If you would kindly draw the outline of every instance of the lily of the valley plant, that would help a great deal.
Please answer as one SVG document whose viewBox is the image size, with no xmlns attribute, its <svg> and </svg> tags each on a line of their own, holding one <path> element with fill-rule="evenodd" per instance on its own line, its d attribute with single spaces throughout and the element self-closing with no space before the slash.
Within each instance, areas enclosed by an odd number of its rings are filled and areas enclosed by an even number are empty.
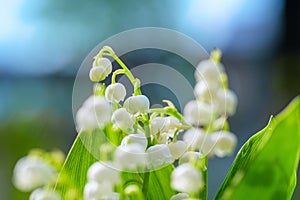
<svg viewBox="0 0 300 200">
<path fill-rule="evenodd" d="M 95 57 L 89 73 L 90 80 L 95 82 L 94 93 L 82 105 L 76 115 L 77 128 L 80 133 L 92 135 L 99 131 L 104 133 L 108 140 L 93 147 L 96 156 L 89 160 L 90 163 L 77 163 L 77 165 L 89 165 L 85 168 L 78 167 L 77 174 L 71 169 L 72 159 L 67 159 L 63 168 L 60 154 L 56 152 L 33 151 L 26 157 L 20 159 L 17 163 L 14 170 L 14 185 L 19 189 L 26 192 L 32 192 L 29 200 L 39 200 L 82 199 L 86 200 L 115 199 L 169 199 L 173 200 L 190 199 L 207 199 L 208 163 L 209 158 L 229 156 L 234 152 L 237 142 L 237 137 L 230 131 L 227 118 L 235 114 L 237 103 L 237 96 L 228 86 L 228 78 L 224 67 L 220 62 L 221 54 L 218 49 L 213 50 L 209 59 L 200 62 L 195 71 L 196 84 L 194 88 L 195 99 L 188 102 L 180 114 L 171 101 L 164 99 L 165 108 L 152 108 L 148 97 L 142 94 L 140 80 L 134 77 L 128 68 L 109 46 L 104 46 Z M 126 86 L 116 81 L 119 75 L 126 75 L 134 88 L 133 94 L 128 94 Z M 219 199 L 229 199 L 235 185 L 229 185 L 231 189 L 224 192 Z M 166 193 L 162 194 L 154 192 L 158 187 L 165 187 Z M 112 82 L 108 85 L 100 83 L 110 76 Z M 67 173 L 58 173 L 62 171 L 72 171 L 74 179 L 69 178 Z M 113 69 L 112 64 L 113 59 L 118 65 L 118 69 Z M 166 180 L 159 180 L 160 172 L 165 173 L 160 176 Z M 85 183 L 79 185 L 76 180 Z"/>
</svg>

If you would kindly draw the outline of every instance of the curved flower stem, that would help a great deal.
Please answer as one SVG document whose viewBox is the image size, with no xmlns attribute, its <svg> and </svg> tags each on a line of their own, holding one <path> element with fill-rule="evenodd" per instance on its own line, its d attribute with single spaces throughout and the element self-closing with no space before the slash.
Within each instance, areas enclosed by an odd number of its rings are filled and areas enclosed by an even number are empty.
<svg viewBox="0 0 300 200">
<path fill-rule="evenodd" d="M 125 74 L 125 70 L 124 69 L 121 69 L 114 71 L 112 75 L 111 82 L 113 84 L 117 83 L 116 82 L 116 76 L 120 74 Z"/>
<path fill-rule="evenodd" d="M 144 196 L 144 200 L 147 200 L 147 196 L 149 184 L 150 174 L 150 172 L 145 172 L 144 175 L 143 186 L 142 191 Z"/>
<path fill-rule="evenodd" d="M 124 73 L 128 78 L 134 87 L 134 95 L 138 95 L 142 94 L 140 88 L 140 83 L 139 79 L 136 79 L 131 72 L 124 63 L 115 53 L 112 49 L 105 46 L 104 48 L 103 46 L 104 51 L 101 50 L 99 53 L 99 54 L 101 53 L 102 54 L 98 56 L 100 56 L 104 55 L 105 56 L 109 56 L 111 57 L 123 68 L 124 72 Z M 108 52 L 105 52 L 106 51 Z"/>
</svg>

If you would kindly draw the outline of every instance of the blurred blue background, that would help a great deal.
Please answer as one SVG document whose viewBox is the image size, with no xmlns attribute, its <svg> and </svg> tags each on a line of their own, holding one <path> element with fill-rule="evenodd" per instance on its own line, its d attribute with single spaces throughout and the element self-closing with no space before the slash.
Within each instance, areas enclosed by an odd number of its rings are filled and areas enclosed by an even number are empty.
<svg viewBox="0 0 300 200">
<path fill-rule="evenodd" d="M 230 85 L 239 97 L 239 106 L 236 115 L 230 119 L 232 131 L 238 135 L 240 146 L 253 134 L 265 126 L 270 115 L 278 113 L 293 97 L 300 93 L 300 3 L 295 0 L 251 0 L 195 0 L 179 1 L 163 0 L 144 1 L 130 0 L 124 1 L 94 0 L 87 1 L 79 0 L 46 0 L 42 1 L 36 0 L 27 1 L 23 0 L 0 0 L 0 160 L 0 199 L 26 199 L 26 195 L 17 191 L 11 183 L 12 169 L 18 158 L 27 154 L 29 149 L 39 147 L 47 149 L 59 148 L 67 152 L 76 135 L 72 114 L 72 89 L 76 73 L 85 57 L 98 43 L 115 34 L 133 28 L 149 26 L 170 28 L 183 33 L 193 38 L 209 52 L 216 46 L 223 51 L 223 60 L 230 79 Z M 209 197 L 212 198 L 222 182 L 234 157 L 210 160 L 209 189 Z M 137 63 L 144 58 L 131 56 L 128 62 Z M 300 198 L 300 190 L 295 192 L 295 199 Z"/>
</svg>

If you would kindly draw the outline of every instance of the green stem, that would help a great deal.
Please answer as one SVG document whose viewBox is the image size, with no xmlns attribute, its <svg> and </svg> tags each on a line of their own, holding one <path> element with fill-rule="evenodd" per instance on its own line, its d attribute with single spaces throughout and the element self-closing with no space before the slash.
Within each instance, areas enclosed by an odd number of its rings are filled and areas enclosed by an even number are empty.
<svg viewBox="0 0 300 200">
<path fill-rule="evenodd" d="M 204 186 L 200 192 L 199 197 L 199 198 L 203 200 L 207 200 L 208 188 L 208 156 L 206 156 L 202 159 L 204 159 L 204 168 L 203 166 L 201 170 L 202 174 L 204 183 Z"/>
<path fill-rule="evenodd" d="M 149 185 L 150 173 L 151 172 L 145 172 L 144 174 L 143 187 L 142 192 L 143 190 L 144 199 L 147 200 L 147 194 Z"/>
<path fill-rule="evenodd" d="M 114 71 L 112 75 L 111 82 L 113 84 L 117 83 L 116 82 L 116 76 L 120 74 L 125 74 L 125 70 L 124 69 L 121 69 Z"/>
</svg>

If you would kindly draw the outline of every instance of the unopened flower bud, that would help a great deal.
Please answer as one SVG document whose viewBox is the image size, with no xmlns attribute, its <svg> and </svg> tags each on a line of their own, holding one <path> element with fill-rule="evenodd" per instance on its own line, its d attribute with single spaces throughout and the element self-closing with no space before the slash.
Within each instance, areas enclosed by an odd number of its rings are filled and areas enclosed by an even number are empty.
<svg viewBox="0 0 300 200">
<path fill-rule="evenodd" d="M 96 63 L 96 59 L 94 63 L 93 62 L 93 67 L 99 67 L 104 68 L 104 69 L 106 76 L 110 74 L 112 71 L 112 65 L 111 61 L 107 58 L 101 57 L 103 58 L 99 58 Z"/>
<path fill-rule="evenodd" d="M 203 156 L 200 152 L 190 151 L 189 152 L 185 152 L 181 157 L 179 160 L 179 165 L 183 164 L 184 163 L 194 163 L 194 162 L 203 158 Z"/>
<path fill-rule="evenodd" d="M 150 103 L 148 98 L 144 95 L 138 95 L 136 96 L 132 96 L 126 99 L 124 103 L 124 107 L 126 108 L 128 112 L 132 114 L 139 113 L 144 113 L 148 111 L 149 109 Z"/>
<path fill-rule="evenodd" d="M 57 173 L 53 166 L 50 165 L 45 161 L 38 157 L 32 156 L 28 156 L 20 159 L 17 163 L 14 169 L 14 173 L 13 180 L 14 184 L 18 189 L 22 191 L 27 192 L 31 191 L 37 188 L 48 184 L 52 181 L 55 180 Z"/>
<path fill-rule="evenodd" d="M 148 143 L 147 139 L 145 135 L 146 134 L 140 133 L 136 134 L 131 134 L 123 138 L 122 142 L 121 143 L 121 147 L 124 149 L 126 149 L 126 146 L 132 144 L 138 144 L 142 146 L 144 150 L 146 150 Z"/>
<path fill-rule="evenodd" d="M 113 183 L 111 184 L 116 184 L 120 182 L 120 177 L 119 172 L 114 169 L 99 162 L 95 162 L 88 170 L 88 180 L 91 181 L 95 181 L 99 183 L 106 181 Z"/>
<path fill-rule="evenodd" d="M 165 164 L 169 164 L 173 162 L 173 158 L 169 148 L 168 145 L 164 144 L 159 144 L 152 146 L 147 149 L 148 161 L 148 166 L 150 167 L 154 167 L 154 168 L 163 166 Z"/>
<path fill-rule="evenodd" d="M 178 191 L 190 194 L 198 193 L 203 186 L 204 185 L 201 172 L 189 163 L 185 163 L 181 165 L 180 164 L 177 168 L 176 167 L 172 173 L 171 178 L 171 184 L 172 188 Z"/>
<path fill-rule="evenodd" d="M 57 192 L 43 189 L 39 188 L 39 189 L 34 190 L 31 194 L 29 198 L 29 200 L 61 200 L 61 198 L 60 196 Z"/>
<path fill-rule="evenodd" d="M 118 102 L 123 101 L 126 95 L 126 89 L 123 84 L 119 83 L 114 83 L 116 84 L 112 84 L 107 87 L 105 92 L 105 96 L 108 101 L 115 103 L 120 103 Z"/>
<path fill-rule="evenodd" d="M 101 67 L 92 67 L 90 70 L 89 74 L 90 80 L 94 82 L 98 82 L 104 80 L 106 77 L 105 69 Z"/>
<path fill-rule="evenodd" d="M 134 121 L 133 120 L 133 116 L 124 108 L 120 108 L 113 113 L 112 117 L 112 121 L 116 127 L 117 127 L 126 132 L 129 132 L 133 130 Z"/>
<path fill-rule="evenodd" d="M 213 120 L 214 116 L 214 111 L 212 107 L 208 104 L 202 102 L 198 102 L 194 100 L 192 100 L 185 105 L 183 113 L 186 120 L 188 122 L 193 125 L 199 126 L 202 125 L 206 125 L 210 123 Z"/>
<path fill-rule="evenodd" d="M 215 144 L 213 151 L 215 155 L 219 157 L 223 157 L 229 155 L 231 155 L 234 151 L 236 147 L 237 143 L 237 139 L 236 137 L 233 133 L 225 131 L 219 131 L 212 134 L 211 137 Z"/>
</svg>

